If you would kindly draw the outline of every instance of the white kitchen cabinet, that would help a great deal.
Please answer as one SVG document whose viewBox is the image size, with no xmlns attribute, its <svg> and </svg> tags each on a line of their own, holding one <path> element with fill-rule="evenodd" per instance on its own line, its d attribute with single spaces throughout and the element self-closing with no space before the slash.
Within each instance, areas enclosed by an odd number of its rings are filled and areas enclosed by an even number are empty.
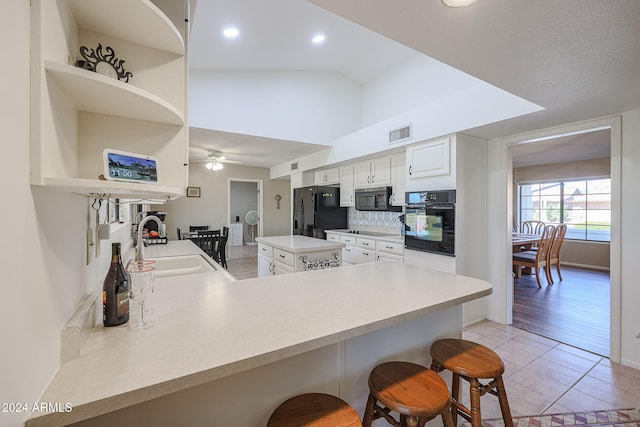
<svg viewBox="0 0 640 427">
<path fill-rule="evenodd" d="M 406 152 L 406 160 L 408 179 L 416 179 L 435 176 L 448 175 L 451 169 L 450 160 L 450 138 L 444 138 L 439 140 L 408 146 Z"/>
<path fill-rule="evenodd" d="M 404 246 L 403 242 L 399 242 L 395 241 L 393 242 L 380 240 L 376 240 L 376 261 L 383 261 L 404 262 Z"/>
<path fill-rule="evenodd" d="M 330 169 L 322 170 L 314 172 L 314 185 L 328 185 L 339 184 L 340 181 L 339 168 L 332 168 Z"/>
<path fill-rule="evenodd" d="M 359 162 L 354 165 L 354 184 L 355 188 L 367 188 L 391 185 L 391 161 L 389 156 L 388 156 L 367 161 Z"/>
<path fill-rule="evenodd" d="M 340 199 L 340 207 L 349 207 L 355 205 L 354 190 L 354 165 L 350 165 L 339 167 Z"/>
<path fill-rule="evenodd" d="M 405 202 L 406 182 L 406 154 L 403 153 L 390 156 L 391 170 L 391 184 L 392 188 L 391 203 L 394 206 L 404 206 Z"/>
<path fill-rule="evenodd" d="M 154 3 L 147 0 L 62 0 L 56 1 L 32 0 L 31 76 L 31 184 L 87 195 L 108 194 L 112 196 L 150 198 L 160 200 L 174 199 L 184 194 L 188 176 L 188 131 L 185 121 L 187 102 L 187 64 L 184 37 L 188 32 L 185 23 L 184 8 L 171 8 L 180 11 L 182 16 L 172 16 L 174 22 L 181 24 L 180 30 Z M 103 181 L 103 150 L 107 148 L 156 157 L 158 164 L 158 183 Z M 80 53 L 80 46 L 87 47 L 104 67 L 122 68 L 134 74 L 128 82 L 99 73 L 75 67 L 75 61 L 84 59 Z M 102 55 L 96 49 L 101 45 Z"/>
<path fill-rule="evenodd" d="M 343 262 L 350 264 L 358 264 L 376 261 L 375 240 L 367 238 L 360 238 L 355 236 L 345 235 L 340 235 L 340 242 L 346 244 L 342 251 Z"/>
<path fill-rule="evenodd" d="M 262 277 L 269 276 L 274 274 L 273 265 L 273 258 L 260 255 L 256 258 L 258 258 L 258 277 Z"/>
</svg>

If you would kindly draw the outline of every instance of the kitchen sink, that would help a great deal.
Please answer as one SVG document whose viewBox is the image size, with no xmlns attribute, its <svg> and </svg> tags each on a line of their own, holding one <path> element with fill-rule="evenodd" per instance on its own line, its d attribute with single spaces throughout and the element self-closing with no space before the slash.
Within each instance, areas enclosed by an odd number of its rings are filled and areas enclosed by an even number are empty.
<svg viewBox="0 0 640 427">
<path fill-rule="evenodd" d="M 200 255 L 183 255 L 179 256 L 175 256 L 152 258 L 147 259 L 155 261 L 155 277 L 166 277 L 170 276 L 194 274 L 212 271 L 217 271 L 216 267 L 210 262 Z"/>
</svg>

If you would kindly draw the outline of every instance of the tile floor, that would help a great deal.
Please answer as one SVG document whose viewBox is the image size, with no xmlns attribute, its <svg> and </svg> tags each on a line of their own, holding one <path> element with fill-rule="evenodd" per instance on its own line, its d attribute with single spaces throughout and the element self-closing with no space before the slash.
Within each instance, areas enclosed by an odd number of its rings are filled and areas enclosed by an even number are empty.
<svg viewBox="0 0 640 427">
<path fill-rule="evenodd" d="M 463 338 L 484 344 L 498 353 L 503 359 L 506 369 L 504 378 L 512 415 L 521 416 L 596 410 L 640 408 L 640 371 L 614 363 L 607 358 L 513 327 L 488 321 L 484 321 L 466 328 L 463 332 Z M 228 257 L 228 271 L 239 280 L 257 277 L 257 246 L 252 246 L 232 247 Z M 496 397 L 486 394 L 481 400 L 483 419 L 500 418 L 501 414 Z M 468 403 L 468 387 L 461 390 L 463 402 Z"/>
<path fill-rule="evenodd" d="M 526 331 L 488 321 L 484 321 L 466 328 L 463 332 L 463 338 L 484 344 L 498 353 L 503 359 L 506 369 L 504 376 L 505 386 L 513 416 L 522 416 L 582 411 L 619 409 L 640 407 L 640 371 L 611 362 L 608 358 L 584 351 Z M 497 418 L 501 416 L 497 400 L 494 396 L 484 395 L 481 400 L 483 419 Z M 468 387 L 464 391 L 468 395 Z"/>
</svg>

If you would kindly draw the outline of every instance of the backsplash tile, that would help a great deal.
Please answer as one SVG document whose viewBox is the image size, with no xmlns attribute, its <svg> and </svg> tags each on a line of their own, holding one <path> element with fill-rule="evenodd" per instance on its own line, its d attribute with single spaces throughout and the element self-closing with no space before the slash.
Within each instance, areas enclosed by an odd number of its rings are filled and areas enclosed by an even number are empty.
<svg viewBox="0 0 640 427">
<path fill-rule="evenodd" d="M 359 211 L 352 207 L 350 207 L 348 211 L 348 225 L 350 229 L 363 229 L 374 231 L 387 231 L 400 234 L 402 226 L 402 222 L 398 218 L 404 213 L 400 212 L 391 212 L 363 211 Z"/>
</svg>

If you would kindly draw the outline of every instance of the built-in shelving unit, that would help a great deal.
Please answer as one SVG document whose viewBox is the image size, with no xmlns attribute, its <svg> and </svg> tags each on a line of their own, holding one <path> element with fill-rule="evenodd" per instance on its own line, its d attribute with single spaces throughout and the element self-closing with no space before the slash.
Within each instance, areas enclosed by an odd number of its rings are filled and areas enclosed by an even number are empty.
<svg viewBox="0 0 640 427">
<path fill-rule="evenodd" d="M 176 26 L 157 6 L 148 0 L 33 0 L 32 5 L 32 70 L 31 184 L 87 195 L 108 194 L 120 197 L 167 200 L 182 196 L 187 185 L 188 145 L 188 129 L 186 125 L 187 97 L 187 65 L 184 39 Z M 107 181 L 99 178 L 103 171 L 102 151 L 107 148 L 121 150 L 155 157 L 158 161 L 158 184 Z M 73 66 L 81 58 L 79 46 L 95 49 L 99 45 L 112 47 L 118 60 L 125 60 L 124 67 L 134 75 L 126 82 Z M 182 16 L 173 22 L 185 21 Z"/>
</svg>

